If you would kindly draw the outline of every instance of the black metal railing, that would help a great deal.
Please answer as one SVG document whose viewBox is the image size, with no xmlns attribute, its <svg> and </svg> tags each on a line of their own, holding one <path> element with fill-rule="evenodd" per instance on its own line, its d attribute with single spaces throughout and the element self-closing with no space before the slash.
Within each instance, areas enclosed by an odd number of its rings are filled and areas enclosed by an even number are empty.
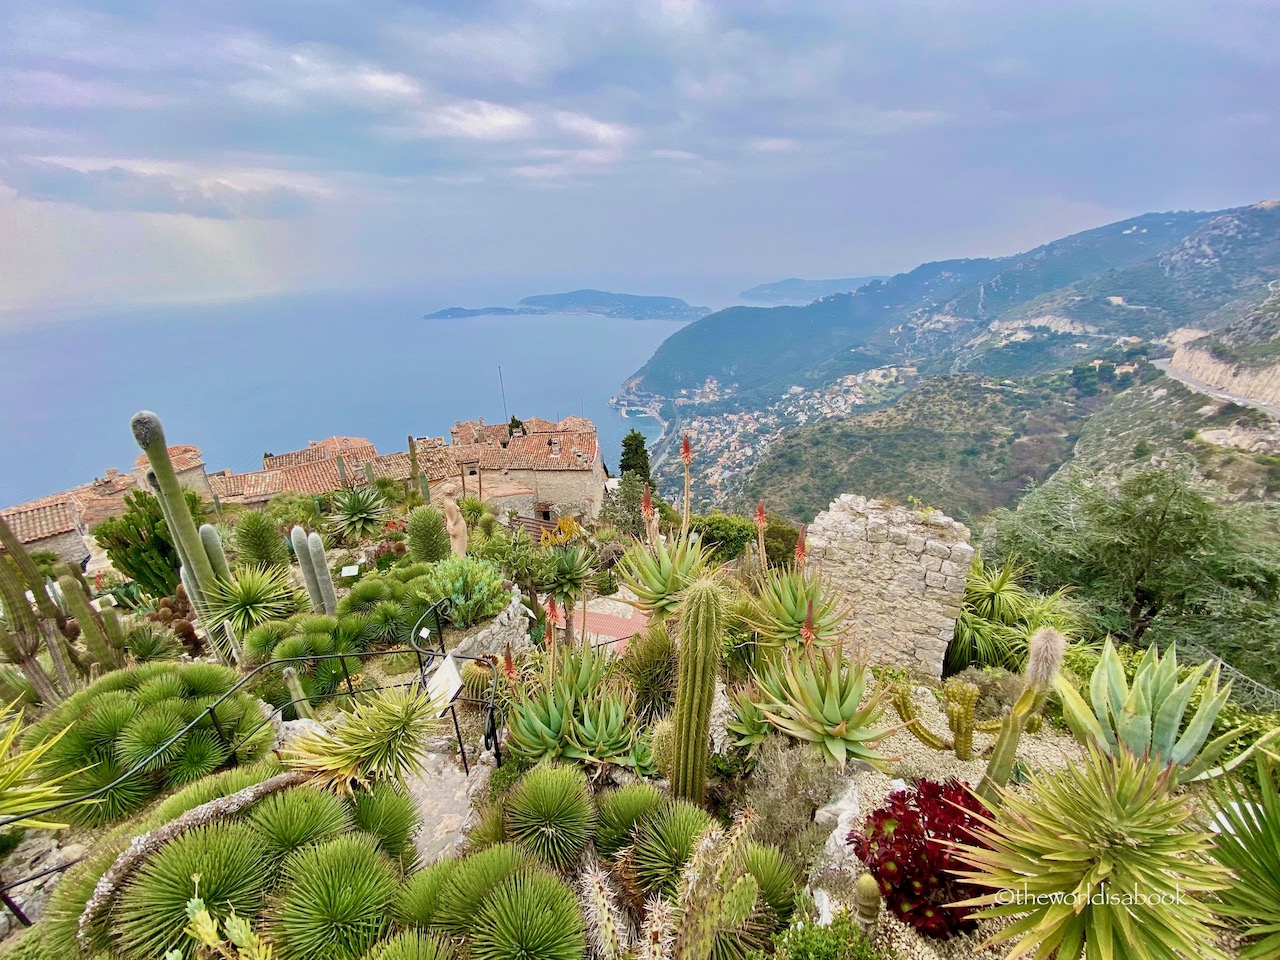
<svg viewBox="0 0 1280 960">
<path fill-rule="evenodd" d="M 411 688 L 426 689 L 433 668 L 450 656 L 456 661 L 482 661 L 492 667 L 491 661 L 481 657 L 450 654 L 444 648 L 442 617 L 438 603 L 428 608 L 408 633 L 408 645 L 391 649 L 302 656 L 270 660 L 250 670 L 170 739 L 111 782 L 88 792 L 25 814 L 0 819 L 0 830 L 26 820 L 45 817 L 78 804 L 92 801 L 149 768 L 152 762 L 208 717 L 230 758 L 266 725 L 271 723 L 289 707 L 302 703 L 346 697 L 353 699 L 359 694 L 388 689 Z M 233 742 L 226 734 L 217 716 L 217 708 L 234 695 L 241 693 L 264 670 L 281 669 L 292 664 L 330 661 L 339 659 L 343 675 L 343 686 L 331 693 L 292 699 L 273 708 L 261 721 Z M 410 681 L 356 688 L 348 668 L 347 657 L 362 660 L 411 653 L 416 656 L 418 666 L 417 677 Z M 486 698 L 469 697 L 464 689 L 443 708 L 450 714 L 465 773 L 470 775 L 470 765 L 456 710 L 457 703 L 473 703 L 485 711 L 484 745 L 493 749 L 498 767 L 502 764 L 497 714 L 498 669 L 494 667 L 490 688 Z M 23 926 L 31 926 L 31 921 L 10 896 L 11 890 L 51 874 L 61 872 L 80 862 L 80 858 L 0 886 L 0 901 Z M 433 635 L 436 639 L 432 647 L 425 646 L 418 641 L 429 641 Z"/>
</svg>

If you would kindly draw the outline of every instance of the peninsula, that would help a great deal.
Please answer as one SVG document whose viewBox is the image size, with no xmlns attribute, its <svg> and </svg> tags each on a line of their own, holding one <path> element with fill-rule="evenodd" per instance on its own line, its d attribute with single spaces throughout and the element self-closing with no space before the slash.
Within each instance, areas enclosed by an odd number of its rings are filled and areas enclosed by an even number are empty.
<svg viewBox="0 0 1280 960">
<path fill-rule="evenodd" d="M 674 297 L 630 295 L 590 289 L 584 289 L 565 293 L 536 295 L 523 298 L 515 307 L 485 307 L 479 308 L 449 307 L 426 315 L 425 320 L 456 319 L 487 315 L 594 314 L 613 318 L 643 320 L 664 319 L 683 321 L 694 321 L 710 313 L 710 307 L 689 305 L 686 301 Z"/>
</svg>

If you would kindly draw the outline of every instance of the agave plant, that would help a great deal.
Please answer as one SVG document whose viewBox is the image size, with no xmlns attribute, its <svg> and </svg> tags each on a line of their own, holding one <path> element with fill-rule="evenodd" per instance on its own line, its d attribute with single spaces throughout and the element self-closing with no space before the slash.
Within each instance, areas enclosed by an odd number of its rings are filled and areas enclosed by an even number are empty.
<svg viewBox="0 0 1280 960">
<path fill-rule="evenodd" d="M 752 687 L 746 686 L 733 689 L 728 694 L 734 710 L 734 718 L 727 723 L 727 731 L 734 736 L 733 746 L 746 750 L 748 759 L 753 759 L 771 728 L 770 722 L 757 702 L 758 694 Z"/>
<path fill-rule="evenodd" d="M 1035 951 L 1035 957 L 1080 958 L 1122 957 L 1137 960 L 1175 960 L 1189 955 L 1220 959 L 1223 955 L 1212 946 L 1214 919 L 1206 898 L 1225 888 L 1229 873 L 1209 859 L 1213 839 L 1194 823 L 1195 810 L 1174 792 L 1174 772 L 1123 750 L 1111 756 L 1092 744 L 1084 762 L 1045 778 L 1032 776 L 1028 788 L 1018 793 L 1001 791 L 1002 806 L 974 830 L 984 846 L 960 845 L 955 854 L 972 869 L 957 872 L 962 879 L 991 891 L 961 904 L 980 907 L 974 917 L 1015 917 L 1014 922 L 993 933 L 994 942 L 1016 940 L 1011 957 Z"/>
<path fill-rule="evenodd" d="M 705 571 L 708 560 L 697 537 L 682 535 L 669 542 L 657 541 L 649 549 L 639 544 L 632 546 L 618 563 L 619 578 L 636 595 L 635 606 L 657 620 L 669 616 L 678 606 L 678 594 Z"/>
<path fill-rule="evenodd" d="M 1214 765 L 1229 745 L 1240 736 L 1244 728 L 1233 729 L 1206 743 L 1220 710 L 1230 698 L 1230 682 L 1219 689 L 1219 664 L 1207 662 L 1192 670 L 1180 681 L 1175 646 L 1162 657 L 1153 643 L 1135 669 L 1132 686 L 1127 681 L 1121 661 L 1109 638 L 1090 680 L 1090 702 L 1086 702 L 1069 682 L 1060 678 L 1056 685 L 1068 726 L 1082 742 L 1094 744 L 1108 754 L 1123 750 L 1136 756 L 1147 757 L 1160 766 L 1173 768 L 1176 778 L 1183 782 L 1214 777 L 1238 766 L 1251 756 L 1258 742 L 1223 766 Z M 1189 722 L 1183 724 L 1192 698 L 1203 682 L 1199 705 Z"/>
<path fill-rule="evenodd" d="M 633 707 L 629 700 L 613 693 L 603 693 L 597 697 L 580 701 L 568 731 L 568 742 L 563 752 L 565 758 L 583 761 L 631 765 L 634 760 L 631 755 L 636 731 L 633 720 Z"/>
<path fill-rule="evenodd" d="M 296 610 L 295 590 L 286 567 L 237 566 L 232 577 L 216 579 L 206 593 L 206 601 L 212 626 L 228 622 L 239 637 L 267 621 L 286 619 Z"/>
<path fill-rule="evenodd" d="M 415 690 L 389 688 L 377 692 L 339 717 L 329 730 L 312 732 L 291 742 L 285 761 L 289 766 L 309 772 L 319 781 L 347 793 L 374 780 L 398 780 L 421 767 L 428 739 L 436 730 L 443 707 L 439 701 Z"/>
<path fill-rule="evenodd" d="M 350 543 L 378 535 L 384 530 L 388 516 L 386 504 L 375 489 L 365 487 L 344 491 L 334 497 L 333 513 L 329 518 L 329 528 L 337 539 Z"/>
<path fill-rule="evenodd" d="M 1219 893 L 1218 913 L 1241 923 L 1247 942 L 1239 953 L 1240 960 L 1266 960 L 1280 955 L 1280 774 L 1279 757 L 1259 756 L 1257 767 L 1258 788 L 1254 789 L 1232 785 L 1215 791 L 1215 800 L 1220 810 L 1215 825 L 1219 830 L 1215 847 L 1216 860 L 1234 875 L 1236 881 Z"/>
<path fill-rule="evenodd" d="M 573 714 L 575 699 L 573 692 L 561 683 L 547 687 L 541 687 L 525 693 L 512 704 L 507 717 L 508 732 L 507 745 L 511 753 L 533 763 L 546 758 L 557 759 L 562 756 Z"/>
<path fill-rule="evenodd" d="M 594 833 L 595 815 L 584 774 L 576 767 L 540 765 L 524 775 L 503 801 L 505 834 L 520 848 L 556 869 L 568 869 L 579 859 Z"/>
<path fill-rule="evenodd" d="M 849 758 L 883 770 L 889 759 L 875 749 L 891 730 L 874 725 L 881 715 L 883 702 L 890 692 L 889 685 L 883 685 L 867 698 L 867 671 L 862 664 L 850 662 L 839 648 L 818 651 L 810 647 L 803 650 L 785 649 L 766 661 L 754 677 L 761 693 L 760 708 L 766 718 L 780 731 L 792 737 L 813 743 L 827 760 L 836 763 L 842 771 Z"/>
<path fill-rule="evenodd" d="M 760 644 L 767 647 L 798 643 L 828 645 L 839 642 L 838 632 L 845 613 L 836 597 L 825 590 L 821 579 L 816 573 L 792 567 L 770 570 L 760 583 L 759 594 L 745 612 L 745 620 L 758 634 Z"/>
</svg>

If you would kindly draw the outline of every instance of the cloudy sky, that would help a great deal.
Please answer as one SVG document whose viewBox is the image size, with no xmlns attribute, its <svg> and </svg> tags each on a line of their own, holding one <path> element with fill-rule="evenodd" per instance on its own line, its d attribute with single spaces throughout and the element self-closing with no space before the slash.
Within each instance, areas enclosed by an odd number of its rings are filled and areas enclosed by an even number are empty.
<svg viewBox="0 0 1280 960">
<path fill-rule="evenodd" d="M 1147 0 L 901 0 L 860 3 L 748 0 L 470 0 L 413 4 L 384 0 L 204 0 L 197 2 L 10 0 L 0 5 L 0 308 L 14 315 L 48 308 L 227 298 L 293 290 L 403 288 L 437 289 L 444 300 L 590 285 L 703 298 L 779 277 L 895 272 L 931 258 L 1012 252 L 1078 229 L 1152 209 L 1221 208 L 1279 195 L 1280 23 L 1275 1 Z"/>
</svg>

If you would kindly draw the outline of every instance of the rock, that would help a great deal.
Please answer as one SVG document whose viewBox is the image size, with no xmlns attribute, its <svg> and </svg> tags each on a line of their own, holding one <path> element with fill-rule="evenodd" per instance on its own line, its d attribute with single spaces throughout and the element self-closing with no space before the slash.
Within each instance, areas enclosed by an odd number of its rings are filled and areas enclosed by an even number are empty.
<svg viewBox="0 0 1280 960">
<path fill-rule="evenodd" d="M 850 812 L 855 819 L 860 816 L 860 804 L 858 787 L 856 781 L 850 781 L 845 791 L 832 801 L 816 811 L 813 818 L 815 823 L 822 826 L 835 826 L 843 815 Z"/>
<path fill-rule="evenodd" d="M 725 685 L 718 681 L 712 705 L 710 719 L 710 731 L 713 754 L 723 754 L 729 743 L 729 736 L 728 725 L 736 716 L 733 705 L 727 694 Z"/>
<path fill-rule="evenodd" d="M 281 722 L 278 747 L 283 747 L 302 736 L 318 733 L 326 733 L 327 729 L 322 723 L 313 719 L 300 718 L 296 720 Z"/>
<path fill-rule="evenodd" d="M 834 910 L 831 897 L 826 890 L 819 889 L 813 891 L 814 904 L 818 914 L 816 925 L 820 927 L 827 927 L 832 923 Z"/>
</svg>

